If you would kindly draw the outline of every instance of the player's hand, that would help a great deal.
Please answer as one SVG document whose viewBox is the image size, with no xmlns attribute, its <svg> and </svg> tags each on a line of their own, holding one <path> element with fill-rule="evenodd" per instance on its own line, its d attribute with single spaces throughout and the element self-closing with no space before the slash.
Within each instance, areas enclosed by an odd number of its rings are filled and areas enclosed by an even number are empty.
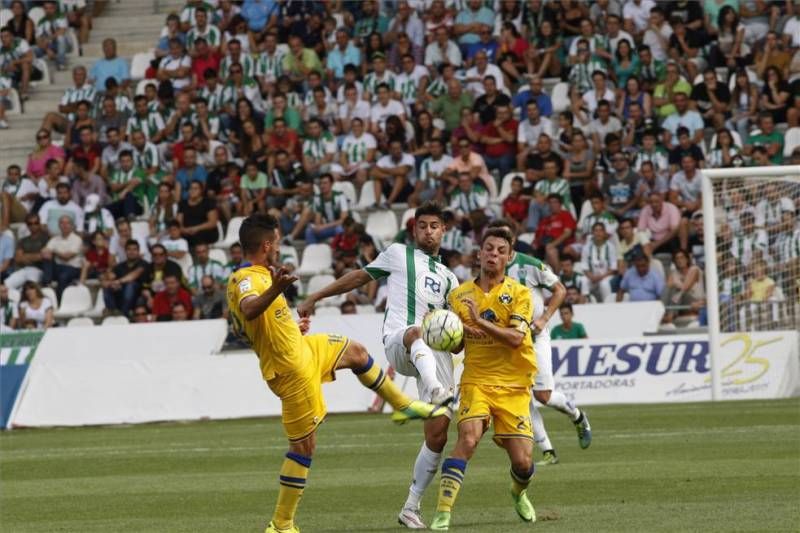
<svg viewBox="0 0 800 533">
<path fill-rule="evenodd" d="M 308 317 L 314 313 L 315 307 L 315 302 L 312 298 L 308 298 L 296 306 L 299 317 Z"/>
<path fill-rule="evenodd" d="M 273 285 L 277 286 L 280 292 L 282 292 L 300 278 L 290 273 L 288 269 L 283 266 L 276 270 L 274 267 L 270 267 Z"/>
<path fill-rule="evenodd" d="M 478 327 L 474 325 L 464 322 L 463 327 L 464 331 L 468 337 L 475 338 L 481 338 L 485 336 L 485 333 Z"/>
<path fill-rule="evenodd" d="M 301 334 L 306 335 L 308 332 L 310 328 L 310 317 L 306 316 L 304 316 L 299 319 L 298 323 Z"/>
<path fill-rule="evenodd" d="M 463 300 L 463 301 L 467 308 L 469 312 L 471 320 L 476 323 L 480 320 L 480 317 L 475 302 L 471 298 L 467 298 Z"/>
<path fill-rule="evenodd" d="M 534 318 L 531 324 L 534 335 L 538 335 L 545 327 L 547 323 L 542 317 Z"/>
</svg>

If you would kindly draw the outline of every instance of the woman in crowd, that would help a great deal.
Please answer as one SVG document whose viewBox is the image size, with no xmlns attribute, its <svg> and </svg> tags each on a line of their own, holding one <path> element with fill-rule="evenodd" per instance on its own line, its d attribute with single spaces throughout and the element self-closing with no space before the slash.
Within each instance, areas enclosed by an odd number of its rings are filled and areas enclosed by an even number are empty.
<svg viewBox="0 0 800 533">
<path fill-rule="evenodd" d="M 749 136 L 749 129 L 751 124 L 755 122 L 757 117 L 759 100 L 758 89 L 755 84 L 751 83 L 746 69 L 740 67 L 735 74 L 735 80 L 731 99 L 732 115 L 728 122 L 730 128 L 734 129 L 738 132 L 743 143 L 748 141 Z"/>
<path fill-rule="evenodd" d="M 159 241 L 166 234 L 169 223 L 177 218 L 178 209 L 178 205 L 175 199 L 174 188 L 171 183 L 163 182 L 159 186 L 156 200 L 152 207 L 149 215 L 150 237 L 156 241 Z"/>
<path fill-rule="evenodd" d="M 56 160 L 59 164 L 59 172 L 63 171 L 66 157 L 64 149 L 60 146 L 54 144 L 51 139 L 51 132 L 45 129 L 41 129 L 37 132 L 36 139 L 36 145 L 33 151 L 29 154 L 26 169 L 26 173 L 30 176 L 36 178 L 44 176 L 47 172 L 47 164 L 50 159 Z"/>
<path fill-rule="evenodd" d="M 35 329 L 48 329 L 54 325 L 54 306 L 50 299 L 45 297 L 38 283 L 31 281 L 26 281 L 22 288 L 21 300 L 19 306 L 19 322 L 24 325 L 29 322 L 35 323 Z"/>
<path fill-rule="evenodd" d="M 705 300 L 703 274 L 699 267 L 693 264 L 690 254 L 684 250 L 679 250 L 673 253 L 673 265 L 667 277 L 666 288 L 662 295 L 662 299 L 665 306 L 685 306 L 690 307 Z M 680 309 L 678 310 L 667 310 L 662 321 L 666 323 L 671 323 L 676 315 L 689 315 L 696 314 L 695 309 Z"/>
<path fill-rule="evenodd" d="M 204 193 L 204 185 L 199 181 L 192 181 L 189 187 L 188 198 L 180 203 L 177 219 L 181 225 L 181 232 L 191 247 L 199 243 L 214 244 L 219 238 L 219 233 L 217 228 L 218 216 L 214 200 L 207 198 Z"/>
</svg>

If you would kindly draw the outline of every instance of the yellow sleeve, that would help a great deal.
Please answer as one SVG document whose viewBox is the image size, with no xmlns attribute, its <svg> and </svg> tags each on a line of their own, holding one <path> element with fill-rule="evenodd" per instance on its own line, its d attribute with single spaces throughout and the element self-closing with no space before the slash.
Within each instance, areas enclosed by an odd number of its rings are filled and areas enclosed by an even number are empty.
<svg viewBox="0 0 800 533">
<path fill-rule="evenodd" d="M 529 319 L 532 315 L 532 301 L 530 291 L 525 287 L 521 285 L 517 285 L 509 318 L 509 325 L 525 333 L 529 328 Z"/>
<path fill-rule="evenodd" d="M 242 273 L 240 280 L 238 279 L 235 290 L 235 306 L 238 310 L 242 301 L 249 296 L 258 296 L 268 289 L 270 284 L 264 283 L 261 276 L 255 273 L 249 272 Z"/>
<path fill-rule="evenodd" d="M 447 298 L 449 307 L 451 311 L 458 315 L 462 322 L 469 319 L 469 315 L 465 307 L 461 302 L 459 297 L 462 291 L 459 290 L 450 292 Z"/>
</svg>

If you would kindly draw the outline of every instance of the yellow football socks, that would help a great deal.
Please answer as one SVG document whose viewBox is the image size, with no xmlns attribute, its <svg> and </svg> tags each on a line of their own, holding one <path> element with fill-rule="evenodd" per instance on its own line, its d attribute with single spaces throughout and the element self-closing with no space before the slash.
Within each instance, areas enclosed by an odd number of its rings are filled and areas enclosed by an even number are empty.
<svg viewBox="0 0 800 533">
<path fill-rule="evenodd" d="M 453 458 L 446 458 L 442 465 L 440 487 L 437 508 L 437 512 L 450 512 L 463 482 L 464 475 L 467 464 L 465 460 Z"/>
<path fill-rule="evenodd" d="M 278 498 L 272 521 L 278 529 L 289 529 L 293 526 L 294 516 L 305 487 L 307 477 L 311 462 L 311 458 L 292 452 L 287 453 L 281 468 L 279 480 L 280 485 Z"/>
<path fill-rule="evenodd" d="M 412 400 L 400 390 L 391 379 L 389 379 L 381 368 L 374 364 L 372 357 L 369 357 L 367 364 L 363 367 L 358 369 L 353 369 L 353 372 L 364 386 L 376 392 L 379 396 L 385 400 L 396 410 L 402 410 L 409 406 Z"/>
<path fill-rule="evenodd" d="M 530 471 L 525 476 L 521 476 L 512 469 L 510 471 L 511 476 L 512 480 L 512 491 L 515 496 L 519 496 L 529 485 L 534 472 L 535 467 L 532 466 Z"/>
</svg>

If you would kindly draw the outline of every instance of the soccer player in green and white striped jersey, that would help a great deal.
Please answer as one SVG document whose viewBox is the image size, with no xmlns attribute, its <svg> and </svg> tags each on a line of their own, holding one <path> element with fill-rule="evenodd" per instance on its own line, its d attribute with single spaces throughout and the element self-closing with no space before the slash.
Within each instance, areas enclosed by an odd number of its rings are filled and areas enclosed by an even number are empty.
<svg viewBox="0 0 800 533">
<path fill-rule="evenodd" d="M 382 335 L 387 358 L 394 369 L 400 374 L 417 378 L 419 397 L 440 405 L 447 405 L 453 400 L 455 386 L 452 357 L 449 353 L 432 351 L 422 339 L 420 325 L 425 314 L 432 310 L 445 308 L 448 294 L 459 285 L 457 278 L 438 258 L 444 227 L 443 212 L 437 204 L 426 204 L 415 211 L 414 236 L 416 247 L 395 242 L 363 269 L 351 271 L 329 285 L 310 295 L 298 307 L 299 316 L 307 316 L 312 313 L 317 302 L 328 297 L 347 293 L 372 281 L 386 279 L 388 297 Z M 447 437 L 450 415 L 424 420 L 425 441 L 415 462 L 409 495 L 398 518 L 405 525 L 416 528 L 424 527 L 419 509 L 420 501 L 426 488 L 435 477 Z"/>
</svg>

